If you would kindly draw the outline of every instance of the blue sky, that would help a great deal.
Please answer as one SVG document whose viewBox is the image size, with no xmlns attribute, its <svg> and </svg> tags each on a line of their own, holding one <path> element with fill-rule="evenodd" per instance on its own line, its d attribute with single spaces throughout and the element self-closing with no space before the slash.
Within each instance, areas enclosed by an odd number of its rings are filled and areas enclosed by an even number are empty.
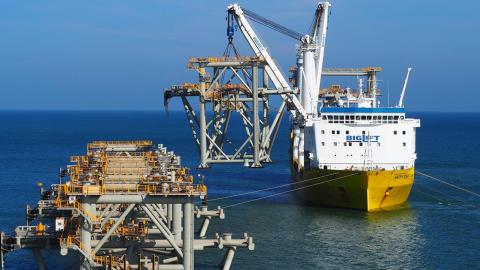
<svg viewBox="0 0 480 270">
<path fill-rule="evenodd" d="M 61 110 L 163 110 L 162 89 L 172 84 L 195 80 L 195 73 L 186 69 L 186 61 L 193 56 L 221 55 L 226 44 L 225 27 L 225 8 L 232 1 L 204 1 L 144 0 L 140 1 L 106 0 L 99 1 L 31 0 L 1 0 L 0 5 L 0 109 Z M 479 1 L 379 0 L 332 0 L 332 13 L 327 40 L 325 67 L 340 67 L 382 66 L 386 70 L 380 74 L 382 93 L 389 92 L 392 102 L 397 100 L 407 67 L 414 67 L 406 97 L 406 106 L 411 111 L 480 111 L 477 105 L 480 95 L 476 72 L 480 62 L 480 17 L 476 13 L 480 7 Z M 250 1 L 238 2 L 243 6 L 299 32 L 307 32 L 317 1 Z M 258 30 L 284 71 L 295 62 L 295 41 L 257 25 Z M 239 33 L 235 39 L 244 54 L 251 54 Z M 179 103 L 173 103 L 173 109 L 180 109 Z"/>
</svg>

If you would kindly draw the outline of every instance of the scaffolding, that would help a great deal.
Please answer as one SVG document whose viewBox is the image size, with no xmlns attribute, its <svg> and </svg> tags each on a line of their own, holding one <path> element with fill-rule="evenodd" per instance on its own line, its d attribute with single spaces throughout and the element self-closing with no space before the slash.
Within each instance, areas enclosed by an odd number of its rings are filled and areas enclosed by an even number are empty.
<svg viewBox="0 0 480 270">
<path fill-rule="evenodd" d="M 169 151 L 162 145 L 154 146 L 151 141 L 99 141 L 88 144 L 86 156 L 72 156 L 69 160 L 73 163 L 60 172 L 59 183 L 51 185 L 49 189 L 41 190 L 41 196 L 36 207 L 27 207 L 27 225 L 16 227 L 14 237 L 1 232 L 1 248 L 2 269 L 4 253 L 20 249 L 32 249 L 35 258 L 40 269 L 48 268 L 42 255 L 43 249 L 59 249 L 61 255 L 66 255 L 71 250 L 75 250 L 81 254 L 80 269 L 194 269 L 194 250 L 202 250 L 206 248 L 226 249 L 225 257 L 222 265 L 223 269 L 229 269 L 236 249 L 243 247 L 254 250 L 253 239 L 245 233 L 242 238 L 234 239 L 230 233 L 218 234 L 211 238 L 207 238 L 207 230 L 212 218 L 225 219 L 225 214 L 223 208 L 208 209 L 206 203 L 207 189 L 204 183 L 196 183 L 188 169 L 180 166 L 180 157 Z M 195 217 L 202 223 L 196 240 L 194 236 L 194 221 Z M 203 205 L 195 206 L 195 199 L 201 200 Z"/>
</svg>

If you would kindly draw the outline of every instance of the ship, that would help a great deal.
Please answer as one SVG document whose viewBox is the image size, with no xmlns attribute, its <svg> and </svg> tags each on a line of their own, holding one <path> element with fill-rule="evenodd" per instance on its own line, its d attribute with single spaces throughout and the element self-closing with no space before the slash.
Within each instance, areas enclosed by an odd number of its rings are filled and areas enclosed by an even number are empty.
<svg viewBox="0 0 480 270">
<path fill-rule="evenodd" d="M 188 66 L 192 69 L 200 72 L 198 84 L 175 85 L 164 94 L 165 101 L 174 96 L 181 96 L 194 140 L 198 147 L 200 159 L 199 169 L 209 168 L 210 164 L 222 164 L 243 163 L 245 167 L 260 168 L 271 161 L 270 154 L 284 112 L 288 110 L 291 122 L 290 163 L 294 189 L 305 200 L 312 203 L 359 209 L 370 211 L 398 206 L 406 202 L 414 181 L 414 165 L 417 157 L 415 147 L 415 133 L 420 124 L 420 119 L 407 118 L 403 101 L 411 68 L 408 70 L 398 103 L 381 107 L 380 98 L 382 91 L 377 84 L 377 75 L 382 69 L 377 67 L 357 68 L 323 68 L 331 3 L 324 1 L 317 4 L 308 33 L 299 33 L 240 6 L 235 3 L 227 7 L 227 30 L 228 44 L 222 57 L 203 57 L 190 59 Z M 296 43 L 296 66 L 291 68 L 292 76 L 286 79 L 267 46 L 252 26 L 250 20 L 292 38 Z M 235 145 L 227 135 L 231 115 L 236 112 L 240 115 L 246 132 L 241 144 Z M 322 79 L 326 76 L 351 76 L 358 77 L 356 89 L 344 88 L 339 85 L 322 88 Z M 255 55 L 241 58 L 232 42 L 234 34 L 240 31 Z M 281 96 L 281 103 L 273 118 L 269 118 L 270 108 L 269 97 Z M 187 100 L 189 96 L 199 96 L 198 118 Z M 212 102 L 213 117 L 207 122 L 206 103 Z M 236 56 L 227 55 L 233 51 Z M 237 86 L 230 83 L 237 80 Z"/>
<path fill-rule="evenodd" d="M 411 68 L 408 69 L 398 103 L 393 106 L 381 106 L 379 98 L 381 92 L 377 85 L 377 74 L 382 68 L 344 69 L 344 75 L 367 75 L 363 77 L 359 76 L 357 89 L 343 88 L 338 85 L 333 85 L 326 89 L 321 89 L 320 82 L 325 73 L 322 69 L 330 3 L 324 2 L 319 4 L 316 13 L 316 25 L 312 29 L 311 34 L 298 46 L 297 66 L 294 73 L 295 88 L 300 90 L 298 97 L 307 116 L 299 120 L 293 119 L 292 124 L 290 155 L 292 179 L 301 198 L 310 203 L 371 211 L 395 208 L 407 202 L 414 180 L 415 161 L 417 157 L 416 150 L 416 128 L 420 127 L 420 119 L 407 118 L 403 100 Z M 368 77 L 365 90 L 363 81 L 364 77 Z"/>
<path fill-rule="evenodd" d="M 416 133 L 416 128 L 420 127 L 420 120 L 406 117 L 405 109 L 401 102 L 395 107 L 380 107 L 377 98 L 380 92 L 374 80 L 368 90 L 364 90 L 360 79 L 359 87 L 355 92 L 350 89 L 343 89 L 336 85 L 319 92 L 319 109 L 318 117 L 313 117 L 308 125 L 304 129 L 304 159 L 303 166 L 299 167 L 298 160 L 294 160 L 292 154 L 292 177 L 295 184 L 299 186 L 299 192 L 302 199 L 311 203 L 372 211 L 383 209 L 392 209 L 405 203 L 409 196 L 414 180 L 414 167 L 417 156 L 415 143 Z M 370 69 L 371 73 L 377 73 L 376 69 Z"/>
</svg>

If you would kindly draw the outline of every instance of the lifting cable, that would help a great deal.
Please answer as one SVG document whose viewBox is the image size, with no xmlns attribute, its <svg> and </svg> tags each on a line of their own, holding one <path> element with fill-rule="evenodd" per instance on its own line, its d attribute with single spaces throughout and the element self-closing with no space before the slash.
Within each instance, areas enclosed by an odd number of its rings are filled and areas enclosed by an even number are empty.
<svg viewBox="0 0 480 270">
<path fill-rule="evenodd" d="M 251 191 L 228 196 L 211 199 L 209 199 L 209 202 L 226 199 L 237 197 L 260 192 L 265 191 L 271 190 L 288 186 L 318 179 L 334 175 L 339 173 L 334 173 L 330 174 L 324 175 L 317 177 L 311 178 L 296 182 L 289 183 L 281 185 L 268 188 Z"/>
<path fill-rule="evenodd" d="M 277 196 L 283 194 L 289 193 L 295 191 L 300 190 L 318 185 L 323 184 L 334 181 L 349 177 L 360 173 L 354 173 L 352 174 L 351 174 L 336 178 L 309 185 L 297 188 L 296 188 L 282 192 L 277 193 L 266 196 L 253 199 L 225 206 L 225 207 L 222 208 L 224 209 L 245 204 L 252 202 L 257 201 L 271 197 Z"/>
<path fill-rule="evenodd" d="M 424 173 L 417 170 L 416 169 L 415 173 L 426 178 L 439 182 L 452 187 L 454 188 L 479 197 L 480 197 L 480 193 L 475 192 L 470 190 L 456 185 L 440 179 L 429 175 Z"/>
<path fill-rule="evenodd" d="M 254 21 L 271 29 L 286 35 L 294 39 L 301 41 L 303 36 L 303 35 L 297 32 L 279 24 L 259 15 L 252 11 L 242 8 L 243 10 L 244 15 Z"/>
</svg>

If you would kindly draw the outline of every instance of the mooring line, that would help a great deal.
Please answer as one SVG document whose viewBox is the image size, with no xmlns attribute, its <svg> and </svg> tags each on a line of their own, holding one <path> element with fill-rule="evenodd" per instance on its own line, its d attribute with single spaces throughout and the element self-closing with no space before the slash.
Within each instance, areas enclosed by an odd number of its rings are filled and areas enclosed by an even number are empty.
<svg viewBox="0 0 480 270">
<path fill-rule="evenodd" d="M 412 191 L 417 192 L 433 199 L 443 204 L 448 205 L 448 202 L 445 201 L 435 196 L 434 196 L 429 193 L 419 190 L 420 187 L 418 185 L 417 188 L 412 190 Z"/>
<path fill-rule="evenodd" d="M 246 192 L 228 196 L 210 199 L 208 201 L 210 202 L 215 201 L 232 198 L 246 195 L 260 192 L 265 191 L 271 190 L 301 183 L 318 179 L 334 175 L 339 173 L 334 173 L 330 174 L 317 177 L 306 179 L 301 181 L 295 182 L 290 183 L 272 187 L 263 189 Z"/>
<path fill-rule="evenodd" d="M 429 175 L 416 170 L 415 173 L 416 173 L 427 178 L 437 181 L 452 187 L 457 189 L 468 193 L 474 195 L 478 197 L 480 197 L 480 193 L 475 192 L 462 187 L 456 185 L 440 179 Z"/>
<path fill-rule="evenodd" d="M 262 197 L 249 200 L 233 204 L 223 207 L 224 209 L 252 202 L 257 201 L 271 197 L 272 197 L 284 194 L 303 189 L 322 184 L 338 180 L 349 177 L 360 173 L 355 173 L 353 174 L 352 174 L 333 179 L 328 180 L 302 187 L 297 188 L 282 192 L 277 193 Z"/>
<path fill-rule="evenodd" d="M 462 201 L 458 199 L 452 197 L 446 194 L 437 191 L 432 189 L 426 188 L 427 187 L 417 185 L 415 189 L 412 189 L 412 191 L 417 192 L 426 196 L 436 201 L 437 201 L 443 205 L 447 206 L 456 207 L 460 208 L 464 210 L 470 210 L 471 208 L 472 207 L 477 208 L 479 207 L 475 205 L 468 202 Z M 453 198 L 456 202 L 452 202 L 446 201 L 438 197 L 431 194 L 432 191 L 437 192 L 441 195 L 442 195 Z M 421 189 L 425 189 L 427 192 L 420 190 Z"/>
<path fill-rule="evenodd" d="M 455 201 L 455 203 L 469 203 L 461 200 L 452 195 L 448 194 L 445 193 L 431 187 L 427 187 L 419 183 L 416 183 L 416 188 L 424 189 L 426 191 L 432 193 L 432 192 L 436 194 L 440 195 L 448 199 Z M 447 201 L 446 203 L 448 203 Z M 432 196 L 433 198 L 433 195 Z"/>
</svg>

